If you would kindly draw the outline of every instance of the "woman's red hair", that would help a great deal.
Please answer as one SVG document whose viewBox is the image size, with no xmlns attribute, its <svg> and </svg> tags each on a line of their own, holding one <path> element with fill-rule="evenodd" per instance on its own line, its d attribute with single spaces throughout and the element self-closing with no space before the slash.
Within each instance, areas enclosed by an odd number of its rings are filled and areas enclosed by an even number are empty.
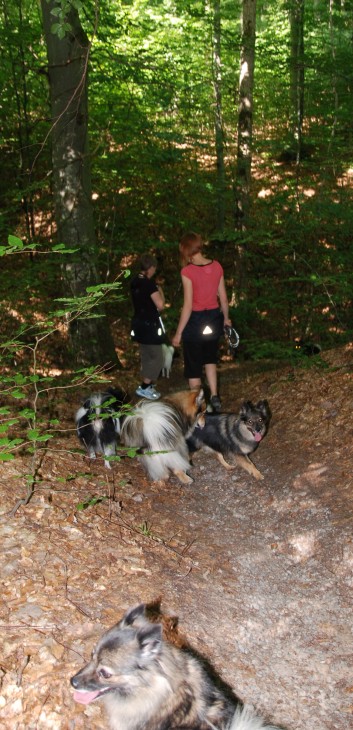
<svg viewBox="0 0 353 730">
<path fill-rule="evenodd" d="M 189 232 L 182 237 L 179 245 L 179 249 L 183 265 L 186 265 L 194 254 L 202 252 L 203 245 L 203 241 L 201 235 L 193 232 Z"/>
</svg>

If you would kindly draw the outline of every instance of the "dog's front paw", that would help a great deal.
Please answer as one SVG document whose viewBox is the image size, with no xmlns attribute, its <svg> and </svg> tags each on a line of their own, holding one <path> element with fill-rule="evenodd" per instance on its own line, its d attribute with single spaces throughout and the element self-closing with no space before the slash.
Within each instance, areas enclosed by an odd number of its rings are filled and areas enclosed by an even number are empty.
<svg viewBox="0 0 353 730">
<path fill-rule="evenodd" d="M 174 474 L 179 480 L 182 484 L 189 484 L 193 483 L 193 480 L 189 475 L 182 471 L 176 470 L 172 472 L 174 473 Z"/>
<path fill-rule="evenodd" d="M 217 453 L 217 458 L 222 465 L 227 471 L 231 471 L 235 469 L 236 468 L 235 465 L 230 464 L 226 461 L 221 453 Z"/>
<path fill-rule="evenodd" d="M 248 456 L 240 455 L 236 455 L 236 462 L 249 474 L 258 480 L 262 480 L 265 478 L 260 471 L 256 467 Z"/>
</svg>

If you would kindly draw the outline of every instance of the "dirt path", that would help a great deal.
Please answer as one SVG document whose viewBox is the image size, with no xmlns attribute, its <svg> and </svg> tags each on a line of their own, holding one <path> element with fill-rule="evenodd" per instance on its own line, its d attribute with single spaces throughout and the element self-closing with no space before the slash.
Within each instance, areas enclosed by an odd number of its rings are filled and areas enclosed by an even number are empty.
<svg viewBox="0 0 353 730">
<path fill-rule="evenodd" d="M 222 392 L 229 395 L 229 410 L 237 410 L 243 399 L 268 398 L 274 414 L 269 433 L 253 459 L 266 477 L 259 483 L 241 470 L 228 474 L 212 455 L 199 454 L 194 458 L 193 485 L 184 488 L 172 480 L 163 487 L 148 483 L 136 460 L 123 460 L 109 473 L 100 462 L 89 464 L 80 452 L 73 431 L 63 434 L 54 451 L 44 457 L 40 473 L 41 480 L 29 505 L 10 519 L 7 512 L 25 491 L 23 475 L 29 467 L 20 460 L 1 466 L 0 486 L 2 513 L 0 531 L 5 557 L 2 564 L 2 691 L 0 699 L 0 727 L 18 730 L 93 730 L 106 727 L 98 703 L 84 708 L 73 702 L 68 680 L 88 656 L 96 637 L 119 618 L 127 607 L 140 601 L 153 602 L 161 598 L 163 612 L 179 618 L 179 634 L 204 655 L 241 698 L 253 704 L 267 717 L 291 730 L 346 730 L 353 726 L 352 636 L 353 494 L 351 471 L 352 403 L 352 352 L 348 349 L 324 357 L 330 368 L 301 371 L 284 368 L 261 370 L 225 362 L 222 366 Z M 58 403 L 61 419 L 72 430 L 72 401 Z M 183 387 L 178 362 L 172 381 L 163 383 L 164 392 Z M 77 506 L 95 495 L 104 499 L 82 511 Z M 133 384 L 136 372 L 125 377 Z"/>
</svg>

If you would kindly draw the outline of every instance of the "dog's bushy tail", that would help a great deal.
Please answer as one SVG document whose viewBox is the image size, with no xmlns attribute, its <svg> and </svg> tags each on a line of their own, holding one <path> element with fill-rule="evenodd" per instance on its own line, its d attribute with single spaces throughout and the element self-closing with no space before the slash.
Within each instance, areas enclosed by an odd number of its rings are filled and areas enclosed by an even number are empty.
<svg viewBox="0 0 353 730">
<path fill-rule="evenodd" d="M 164 448 L 174 446 L 178 439 L 181 431 L 180 420 L 172 407 L 166 403 L 160 402 L 156 402 L 140 401 L 134 408 L 132 413 L 127 415 L 123 425 L 122 434 L 125 445 L 138 446 L 142 448 L 147 448 L 152 451 L 164 450 Z"/>
<path fill-rule="evenodd" d="M 236 711 L 227 730 L 281 730 L 279 727 L 268 724 L 255 713 L 251 706 L 246 705 L 244 706 L 239 706 Z"/>
<path fill-rule="evenodd" d="M 121 440 L 124 445 L 138 448 L 146 452 L 140 458 L 152 480 L 166 479 L 168 475 L 168 470 L 174 471 L 186 471 L 190 466 L 187 447 L 182 431 L 181 418 L 171 405 L 161 402 L 154 402 L 142 401 L 135 406 L 133 412 L 127 416 L 123 424 L 121 434 Z"/>
</svg>

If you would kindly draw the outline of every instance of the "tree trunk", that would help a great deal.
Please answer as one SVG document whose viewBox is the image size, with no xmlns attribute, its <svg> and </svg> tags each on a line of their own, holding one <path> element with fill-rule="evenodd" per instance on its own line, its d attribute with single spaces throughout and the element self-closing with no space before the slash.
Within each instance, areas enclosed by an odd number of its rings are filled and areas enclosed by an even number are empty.
<svg viewBox="0 0 353 730">
<path fill-rule="evenodd" d="M 97 248 L 91 199 L 90 160 L 88 149 L 88 124 L 87 69 L 90 46 L 88 39 L 82 28 L 77 11 L 72 7 L 65 19 L 70 28 L 53 34 L 51 27 L 56 18 L 51 12 L 57 5 L 56 0 L 41 0 L 44 28 L 48 59 L 52 118 L 52 145 L 53 183 L 55 203 L 55 215 L 58 241 L 79 250 L 79 254 L 63 267 L 67 294 L 76 297 L 85 295 L 87 286 L 98 283 L 95 265 Z M 99 318 L 77 319 L 70 328 L 73 356 L 77 365 L 119 365 L 112 338 L 104 314 L 101 310 Z"/>
<path fill-rule="evenodd" d="M 240 71 L 239 94 L 237 155 L 236 183 L 235 220 L 237 229 L 244 230 L 248 225 L 250 202 L 252 143 L 253 99 L 256 23 L 256 0 L 243 0 L 242 27 L 242 41 Z"/>
<path fill-rule="evenodd" d="M 331 137 L 329 149 L 331 149 L 331 146 L 334 140 L 337 123 L 338 119 L 339 101 L 338 90 L 337 75 L 335 70 L 337 65 L 336 60 L 336 48 L 334 34 L 334 0 L 329 0 L 329 25 L 331 45 L 332 69 L 333 67 L 332 80 L 332 92 L 334 103 L 334 110 L 333 121 L 331 131 Z"/>
<path fill-rule="evenodd" d="M 291 0 L 290 11 L 291 46 L 290 73 L 291 102 L 293 111 L 293 136 L 295 143 L 296 159 L 297 165 L 300 162 L 302 153 L 302 141 L 304 106 L 304 0 Z"/>
<path fill-rule="evenodd" d="M 18 3 L 14 9 L 18 17 L 18 40 L 15 52 L 10 42 L 8 46 L 8 51 L 12 72 L 12 77 L 9 81 L 16 104 L 17 112 L 17 125 L 13 132 L 17 131 L 20 170 L 19 187 L 25 219 L 27 238 L 28 242 L 35 240 L 35 220 L 33 200 L 33 194 L 31 188 L 31 169 L 33 161 L 33 146 L 31 136 L 31 119 L 29 105 L 29 95 L 27 83 L 27 72 L 24 48 L 24 22 L 22 4 Z M 3 2 L 2 10 L 5 34 L 11 35 L 11 23 L 7 3 Z"/>
<path fill-rule="evenodd" d="M 221 23 L 220 0 L 215 0 L 214 5 L 213 38 L 213 80 L 215 100 L 215 140 L 217 167 L 217 226 L 219 234 L 222 236 L 224 232 L 225 220 L 225 176 L 224 153 L 224 138 L 222 114 L 222 91 L 221 86 L 222 82 L 221 63 Z"/>
</svg>

